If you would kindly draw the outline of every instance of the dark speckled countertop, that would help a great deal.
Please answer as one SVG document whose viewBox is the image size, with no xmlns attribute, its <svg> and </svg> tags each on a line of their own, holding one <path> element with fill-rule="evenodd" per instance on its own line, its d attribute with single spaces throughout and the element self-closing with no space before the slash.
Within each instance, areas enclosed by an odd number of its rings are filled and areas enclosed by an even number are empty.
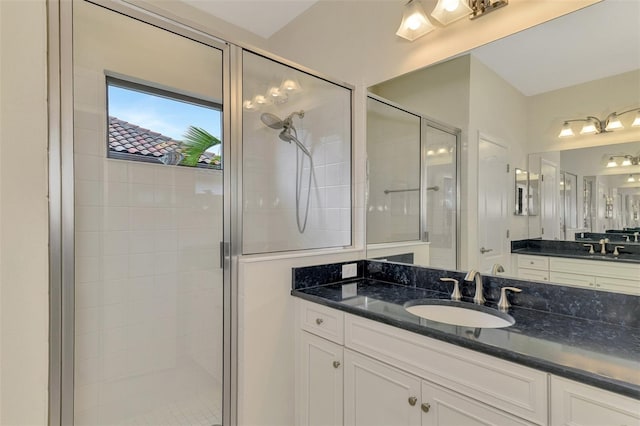
<svg viewBox="0 0 640 426">
<path fill-rule="evenodd" d="M 640 310 L 638 296 L 610 295 L 611 299 L 602 299 L 589 307 L 589 311 L 598 311 L 597 307 L 612 301 L 621 304 L 619 311 L 627 311 L 621 315 L 589 318 L 569 315 L 563 309 L 574 309 L 577 302 L 568 303 L 565 307 L 548 304 L 546 310 L 532 309 L 546 289 L 544 284 L 494 277 L 485 277 L 485 296 L 488 300 L 487 306 L 495 308 L 495 290 L 504 285 L 514 285 L 531 294 L 536 293 L 531 299 L 514 294 L 511 300 L 513 305 L 508 312 L 516 321 L 514 325 L 505 328 L 483 329 L 457 326 L 426 320 L 411 314 L 402 305 L 409 300 L 422 299 L 449 299 L 449 284 L 439 283 L 439 277 L 445 276 L 461 278 L 459 272 L 390 264 L 383 262 L 359 261 L 359 278 L 343 282 L 325 271 L 318 272 L 321 267 L 295 268 L 292 295 L 337 309 L 524 365 L 634 398 L 640 400 L 640 332 L 637 315 Z M 357 285 L 357 296 L 342 299 L 342 286 L 348 283 Z M 471 302 L 472 284 L 464 284 L 463 288 L 463 301 Z M 587 294 L 570 288 L 560 295 L 564 297 Z M 415 277 L 427 278 L 432 284 L 416 285 Z M 386 280 L 372 279 L 383 275 Z"/>
<path fill-rule="evenodd" d="M 524 240 L 512 241 L 511 253 L 520 254 L 557 257 L 625 263 L 640 263 L 640 244 L 627 244 L 620 242 L 605 243 L 606 254 L 600 254 L 600 243 L 589 241 L 563 241 L 532 239 Z M 593 244 L 595 254 L 589 254 L 588 249 L 584 247 L 584 244 Z M 620 254 L 617 257 L 612 255 L 616 245 L 625 247 L 619 250 Z"/>
</svg>

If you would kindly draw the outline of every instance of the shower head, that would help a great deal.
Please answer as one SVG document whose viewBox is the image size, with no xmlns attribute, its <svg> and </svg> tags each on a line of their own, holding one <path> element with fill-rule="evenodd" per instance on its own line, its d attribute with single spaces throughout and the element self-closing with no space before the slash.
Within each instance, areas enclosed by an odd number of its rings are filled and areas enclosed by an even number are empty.
<svg viewBox="0 0 640 426">
<path fill-rule="evenodd" d="M 281 129 L 285 127 L 285 122 L 275 115 L 270 113 L 263 113 L 260 117 L 261 121 L 267 126 L 273 129 Z"/>
</svg>

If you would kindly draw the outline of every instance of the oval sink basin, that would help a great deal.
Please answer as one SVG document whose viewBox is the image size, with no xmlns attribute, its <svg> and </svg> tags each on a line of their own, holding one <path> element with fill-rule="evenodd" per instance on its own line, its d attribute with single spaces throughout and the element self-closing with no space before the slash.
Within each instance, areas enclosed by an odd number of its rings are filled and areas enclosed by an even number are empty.
<svg viewBox="0 0 640 426">
<path fill-rule="evenodd" d="M 423 299 L 421 300 L 413 300 L 404 304 L 405 309 L 410 313 L 425 319 L 452 325 L 479 328 L 498 328 L 507 327 L 515 324 L 515 319 L 510 315 L 488 307 L 467 303 L 448 300 L 430 299 Z"/>
</svg>

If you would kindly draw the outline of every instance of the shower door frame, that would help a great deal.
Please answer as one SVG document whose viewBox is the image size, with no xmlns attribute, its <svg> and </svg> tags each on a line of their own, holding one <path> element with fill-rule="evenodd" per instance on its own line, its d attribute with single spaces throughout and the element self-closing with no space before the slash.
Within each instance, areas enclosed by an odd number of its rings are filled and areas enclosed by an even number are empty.
<svg viewBox="0 0 640 426">
<path fill-rule="evenodd" d="M 79 0 L 47 0 L 48 39 L 48 71 L 49 191 L 49 284 L 50 292 L 49 315 L 49 393 L 48 422 L 49 426 L 73 425 L 74 415 L 75 249 L 74 147 L 73 58 L 73 4 Z M 238 211 L 237 197 L 232 196 L 238 189 L 237 163 L 240 157 L 241 135 L 241 105 L 238 101 L 242 83 L 230 77 L 242 75 L 238 60 L 240 49 L 236 46 L 198 30 L 168 19 L 154 13 L 120 1 L 100 0 L 87 0 L 87 2 L 203 44 L 221 51 L 223 60 L 222 74 L 223 94 L 223 192 L 223 240 L 221 258 L 223 269 L 223 381 L 222 420 L 224 425 L 234 425 L 237 421 L 237 310 L 232 308 L 237 302 L 237 261 L 239 244 L 236 220 Z"/>
<path fill-rule="evenodd" d="M 427 193 L 426 188 L 428 187 L 426 166 L 427 162 L 426 153 L 426 142 L 427 127 L 431 127 L 450 134 L 456 138 L 455 143 L 456 150 L 455 161 L 456 191 L 456 205 L 455 212 L 456 216 L 455 257 L 456 269 L 460 268 L 461 260 L 461 231 L 460 233 L 461 221 L 460 191 L 461 183 L 461 137 L 462 131 L 458 128 L 426 116 L 388 99 L 367 91 L 366 97 L 387 105 L 391 107 L 416 116 L 420 118 L 420 202 L 419 241 L 427 242 L 428 238 L 426 234 L 427 230 Z"/>
</svg>

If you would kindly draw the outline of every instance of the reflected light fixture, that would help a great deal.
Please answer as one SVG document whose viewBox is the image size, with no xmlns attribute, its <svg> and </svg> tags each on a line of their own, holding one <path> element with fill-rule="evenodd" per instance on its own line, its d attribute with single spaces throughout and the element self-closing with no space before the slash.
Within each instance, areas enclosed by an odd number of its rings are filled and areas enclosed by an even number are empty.
<svg viewBox="0 0 640 426">
<path fill-rule="evenodd" d="M 621 166 L 621 167 L 636 166 L 640 165 L 640 156 L 635 156 L 626 154 L 622 155 L 614 155 L 610 156 L 606 166 L 608 168 L 616 167 Z M 616 160 L 616 158 L 621 159 L 621 161 Z"/>
<path fill-rule="evenodd" d="M 563 125 L 558 137 L 562 138 L 567 137 L 576 136 L 572 129 L 570 123 L 575 122 L 584 122 L 583 126 L 580 132 L 581 135 L 592 134 L 597 134 L 619 130 L 625 127 L 620 119 L 620 116 L 630 113 L 635 112 L 636 115 L 630 127 L 640 127 L 640 108 L 635 108 L 618 113 L 613 112 L 607 116 L 605 120 L 601 120 L 596 117 L 591 116 L 581 119 L 563 120 Z"/>
<path fill-rule="evenodd" d="M 634 176 L 630 174 L 627 180 L 627 182 L 628 182 L 632 183 L 636 181 L 635 177 Z"/>
<path fill-rule="evenodd" d="M 286 93 L 291 94 L 299 92 L 301 90 L 301 86 L 300 85 L 295 77 L 290 77 L 292 78 L 285 78 L 282 83 L 280 87 L 280 90 Z"/>
<path fill-rule="evenodd" d="M 471 19 L 475 19 L 509 4 L 507 0 L 438 0 L 436 5 L 430 15 L 436 21 L 444 26 L 468 16 Z M 405 5 L 402 20 L 400 26 L 395 35 L 406 39 L 412 41 L 432 31 L 436 28 L 429 20 L 419 0 L 409 0 Z"/>
</svg>

